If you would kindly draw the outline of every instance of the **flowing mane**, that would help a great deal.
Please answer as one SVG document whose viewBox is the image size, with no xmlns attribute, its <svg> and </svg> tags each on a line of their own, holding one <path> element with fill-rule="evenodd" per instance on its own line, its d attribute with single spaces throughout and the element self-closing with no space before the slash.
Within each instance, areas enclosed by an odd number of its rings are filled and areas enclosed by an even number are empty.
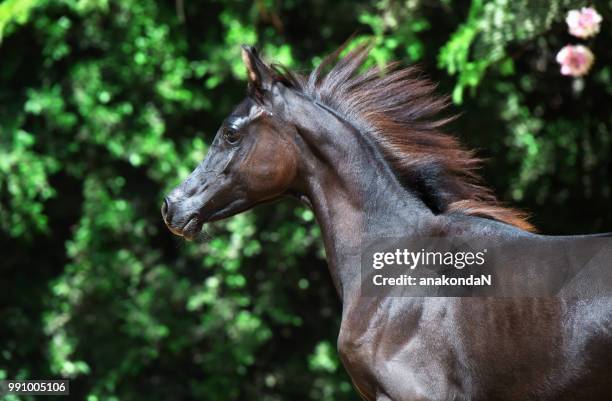
<svg viewBox="0 0 612 401">
<path fill-rule="evenodd" d="M 404 185 L 417 192 L 423 201 L 436 213 L 460 213 L 494 219 L 528 231 L 534 231 L 534 227 L 526 220 L 526 215 L 518 210 L 505 207 L 498 201 L 492 191 L 483 185 L 480 175 L 476 172 L 482 161 L 471 151 L 463 148 L 455 138 L 442 132 L 441 128 L 455 117 L 439 117 L 449 104 L 448 97 L 437 97 L 434 93 L 436 85 L 421 76 L 419 69 L 414 67 L 400 68 L 398 61 L 381 68 L 373 67 L 359 73 L 369 53 L 370 45 L 361 45 L 340 59 L 343 46 L 325 58 L 318 67 L 306 77 L 276 65 L 271 66 L 277 79 L 299 91 L 308 97 L 333 109 L 363 133 L 370 135 L 380 146 L 386 159 Z"/>
</svg>

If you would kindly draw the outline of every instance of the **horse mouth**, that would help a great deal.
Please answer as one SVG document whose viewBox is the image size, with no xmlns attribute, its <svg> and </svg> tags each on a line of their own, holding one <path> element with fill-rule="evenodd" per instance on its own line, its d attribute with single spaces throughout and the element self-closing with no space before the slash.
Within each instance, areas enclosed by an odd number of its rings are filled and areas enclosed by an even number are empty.
<svg viewBox="0 0 612 401">
<path fill-rule="evenodd" d="M 193 216 L 183 227 L 180 231 L 183 238 L 189 241 L 193 240 L 200 232 L 203 224 L 203 221 L 197 216 Z"/>
<path fill-rule="evenodd" d="M 202 226 L 204 222 L 199 216 L 195 215 L 188 220 L 186 224 L 181 227 L 182 228 L 173 227 L 166 222 L 167 227 L 172 233 L 185 239 L 189 241 L 193 240 L 197 236 L 201 230 Z"/>
<path fill-rule="evenodd" d="M 221 220 L 233 214 L 224 209 L 223 210 L 208 212 L 201 211 L 192 215 L 182 227 L 180 226 L 171 224 L 165 216 L 163 217 L 167 227 L 173 234 L 183 238 L 188 241 L 191 241 L 201 232 L 203 224 L 220 220 Z M 161 215 L 164 215 L 163 211 Z"/>
</svg>

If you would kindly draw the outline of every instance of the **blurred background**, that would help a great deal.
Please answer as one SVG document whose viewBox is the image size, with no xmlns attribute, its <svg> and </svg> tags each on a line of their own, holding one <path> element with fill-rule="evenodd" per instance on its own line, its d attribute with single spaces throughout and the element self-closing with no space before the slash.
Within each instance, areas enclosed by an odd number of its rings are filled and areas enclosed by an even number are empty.
<svg viewBox="0 0 612 401">
<path fill-rule="evenodd" d="M 0 379 L 70 378 L 73 400 L 359 400 L 335 353 L 340 306 L 327 271 L 319 231 L 312 213 L 291 199 L 206 226 L 207 238 L 190 244 L 170 235 L 158 212 L 164 194 L 183 179 L 201 160 L 220 122 L 245 94 L 245 74 L 240 57 L 240 43 L 257 45 L 267 59 L 306 72 L 354 33 L 352 43 L 373 40 L 372 63 L 397 59 L 406 64 L 420 63 L 442 93 L 450 94 L 459 118 L 448 130 L 489 160 L 482 174 L 504 201 L 529 211 L 541 232 L 549 234 L 591 233 L 612 230 L 611 195 L 612 1 L 442 0 L 259 0 L 255 2 L 163 0 L 2 0 L 0 8 Z M 592 69 L 581 77 L 563 76 L 554 57 L 567 43 L 587 46 L 596 57 Z M 568 10 L 592 4 L 603 17 L 600 33 L 586 40 L 570 35 L 565 20 Z"/>
</svg>

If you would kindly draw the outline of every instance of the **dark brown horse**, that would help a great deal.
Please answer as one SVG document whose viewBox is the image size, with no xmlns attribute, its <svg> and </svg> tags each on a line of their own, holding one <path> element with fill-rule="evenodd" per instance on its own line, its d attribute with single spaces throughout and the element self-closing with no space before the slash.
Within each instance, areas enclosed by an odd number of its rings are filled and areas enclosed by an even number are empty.
<svg viewBox="0 0 612 401">
<path fill-rule="evenodd" d="M 420 78 L 414 69 L 401 69 L 395 64 L 381 70 L 375 68 L 359 73 L 369 49 L 361 46 L 339 60 L 340 49 L 306 77 L 264 63 L 252 47 L 242 48 L 249 79 L 249 94 L 223 123 L 206 158 L 185 181 L 168 195 L 162 207 L 163 218 L 171 232 L 191 240 L 206 222 L 225 218 L 262 203 L 294 195 L 313 208 L 322 230 L 331 275 L 343 304 L 342 321 L 338 341 L 340 356 L 360 395 L 367 400 L 612 400 L 612 297 L 577 298 L 413 297 L 360 297 L 360 255 L 367 238 L 421 236 L 473 239 L 483 237 L 496 241 L 519 239 L 542 245 L 556 241 L 556 237 L 537 235 L 519 212 L 501 206 L 490 191 L 480 185 L 475 169 L 479 160 L 439 129 L 448 121 L 437 117 L 447 104 L 433 95 L 434 84 Z"/>
</svg>

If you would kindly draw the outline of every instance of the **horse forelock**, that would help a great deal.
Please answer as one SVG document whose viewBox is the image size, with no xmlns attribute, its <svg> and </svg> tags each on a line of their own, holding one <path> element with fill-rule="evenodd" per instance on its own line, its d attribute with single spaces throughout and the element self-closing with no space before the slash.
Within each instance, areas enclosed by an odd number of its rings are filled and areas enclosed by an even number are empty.
<svg viewBox="0 0 612 401">
<path fill-rule="evenodd" d="M 385 158 L 405 185 L 416 191 L 435 213 L 456 212 L 488 218 L 504 222 L 528 231 L 534 231 L 534 227 L 527 221 L 526 214 L 515 209 L 504 207 L 496 198 L 490 189 L 483 185 L 477 170 L 482 163 L 471 150 L 463 148 L 456 138 L 443 132 L 442 128 L 456 117 L 444 115 L 450 103 L 449 98 L 435 95 L 436 84 L 424 77 L 420 69 L 414 66 L 401 68 L 397 61 L 382 67 L 363 68 L 371 47 L 364 43 L 340 58 L 344 45 L 329 55 L 307 76 L 290 71 L 282 66 L 271 65 L 277 80 L 335 111 L 363 133 L 371 136 L 380 146 Z"/>
</svg>

